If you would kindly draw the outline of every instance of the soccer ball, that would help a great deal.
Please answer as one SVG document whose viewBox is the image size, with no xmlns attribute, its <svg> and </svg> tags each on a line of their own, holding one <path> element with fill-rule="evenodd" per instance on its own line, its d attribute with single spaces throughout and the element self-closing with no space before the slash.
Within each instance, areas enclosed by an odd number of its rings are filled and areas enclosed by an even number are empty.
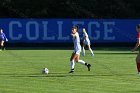
<svg viewBox="0 0 140 93">
<path fill-rule="evenodd" d="M 49 74 L 49 72 L 48 68 L 43 68 L 42 73 L 45 74 Z"/>
</svg>

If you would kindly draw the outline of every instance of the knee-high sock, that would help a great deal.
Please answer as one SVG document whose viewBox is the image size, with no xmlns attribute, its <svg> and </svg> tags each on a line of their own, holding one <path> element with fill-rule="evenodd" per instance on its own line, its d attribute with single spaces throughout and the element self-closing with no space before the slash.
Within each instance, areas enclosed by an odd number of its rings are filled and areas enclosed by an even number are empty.
<svg viewBox="0 0 140 93">
<path fill-rule="evenodd" d="M 89 48 L 89 49 L 91 53 L 92 55 L 93 53 L 93 52 L 91 48 Z"/>
<path fill-rule="evenodd" d="M 83 65 L 88 64 L 82 60 L 78 60 L 78 64 L 79 63 Z"/>
<path fill-rule="evenodd" d="M 74 70 L 75 64 L 74 60 L 70 61 L 71 65 L 70 63 L 71 70 Z"/>
<path fill-rule="evenodd" d="M 85 54 L 85 48 L 83 46 L 82 50 L 84 56 Z"/>
</svg>

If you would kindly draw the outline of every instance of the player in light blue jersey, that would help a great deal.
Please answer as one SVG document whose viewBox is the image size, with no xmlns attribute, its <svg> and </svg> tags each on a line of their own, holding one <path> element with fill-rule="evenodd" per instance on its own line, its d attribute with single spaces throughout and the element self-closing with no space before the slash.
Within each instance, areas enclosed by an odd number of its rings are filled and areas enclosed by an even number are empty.
<svg viewBox="0 0 140 93">
<path fill-rule="evenodd" d="M 8 41 L 8 38 L 7 40 L 5 33 L 4 35 L 3 29 L 0 29 L 0 44 L 1 50 L 4 50 L 5 49 L 4 44 L 4 43 Z"/>
<path fill-rule="evenodd" d="M 85 56 L 85 48 L 84 48 L 87 44 L 89 51 L 90 49 L 91 55 L 92 56 L 94 56 L 94 54 L 90 46 L 90 41 L 87 33 L 85 28 L 83 28 L 83 42 L 82 51 L 82 55 Z"/>
<path fill-rule="evenodd" d="M 71 68 L 71 69 L 69 73 L 73 73 L 74 72 L 75 62 L 76 60 L 76 62 L 86 66 L 88 69 L 89 72 L 90 70 L 91 65 L 87 63 L 82 60 L 80 60 L 80 56 L 81 48 L 79 35 L 78 31 L 78 27 L 77 26 L 73 26 L 72 28 L 72 32 L 71 35 L 73 39 L 74 46 L 74 50 L 71 56 L 70 60 L 71 66 L 70 64 Z"/>
</svg>

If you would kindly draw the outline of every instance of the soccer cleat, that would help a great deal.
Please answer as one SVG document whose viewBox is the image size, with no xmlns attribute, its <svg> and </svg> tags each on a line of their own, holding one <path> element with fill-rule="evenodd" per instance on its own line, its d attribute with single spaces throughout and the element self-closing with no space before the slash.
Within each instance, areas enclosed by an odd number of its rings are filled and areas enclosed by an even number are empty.
<svg viewBox="0 0 140 93">
<path fill-rule="evenodd" d="M 91 56 L 94 56 L 94 54 L 91 54 Z"/>
<path fill-rule="evenodd" d="M 84 52 L 82 55 L 83 56 L 85 56 Z"/>
<path fill-rule="evenodd" d="M 89 64 L 87 65 L 88 71 L 90 71 L 91 65 L 92 64 Z"/>
<path fill-rule="evenodd" d="M 75 72 L 71 70 L 69 73 L 72 74 Z"/>
</svg>

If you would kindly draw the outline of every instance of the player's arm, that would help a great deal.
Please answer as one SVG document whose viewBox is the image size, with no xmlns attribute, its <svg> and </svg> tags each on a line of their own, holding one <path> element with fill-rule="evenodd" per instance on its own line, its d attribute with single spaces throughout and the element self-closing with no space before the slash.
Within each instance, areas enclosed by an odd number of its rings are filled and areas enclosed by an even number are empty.
<svg viewBox="0 0 140 93">
<path fill-rule="evenodd" d="M 74 38 L 76 38 L 76 34 L 71 33 L 71 36 Z"/>
<path fill-rule="evenodd" d="M 6 41 L 8 41 L 8 40 L 5 34 L 3 32 L 3 35 Z"/>
<path fill-rule="evenodd" d="M 140 45 L 140 37 L 139 39 L 138 37 L 137 42 L 135 46 L 132 50 L 133 53 Z"/>
</svg>

